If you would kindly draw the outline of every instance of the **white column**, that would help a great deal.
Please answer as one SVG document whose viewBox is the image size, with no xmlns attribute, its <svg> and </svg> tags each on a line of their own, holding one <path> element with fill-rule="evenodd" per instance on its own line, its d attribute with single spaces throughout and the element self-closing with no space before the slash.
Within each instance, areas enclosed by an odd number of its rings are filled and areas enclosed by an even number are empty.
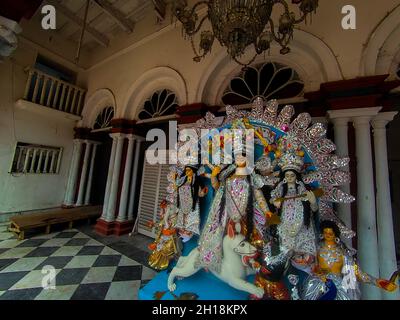
<svg viewBox="0 0 400 320">
<path fill-rule="evenodd" d="M 140 148 L 142 140 L 142 138 L 140 137 L 136 137 L 135 155 L 134 157 L 132 174 L 130 190 L 130 195 L 128 213 L 128 221 L 134 220 L 133 219 L 133 213 L 135 202 L 137 178 L 138 167 L 140 154 Z"/>
<path fill-rule="evenodd" d="M 26 151 L 25 159 L 24 164 L 23 172 L 26 173 L 28 170 L 28 166 L 30 155 L 32 149 L 31 148 L 27 148 Z"/>
<path fill-rule="evenodd" d="M 122 153 L 125 134 L 119 133 L 115 133 L 117 141 L 115 156 L 113 171 L 111 182 L 109 199 L 108 204 L 106 217 L 106 221 L 110 222 L 115 220 L 115 214 L 116 206 L 119 181 L 119 177 L 121 162 Z"/>
<path fill-rule="evenodd" d="M 46 153 L 45 161 L 44 166 L 44 171 L 42 172 L 46 173 L 49 171 L 47 170 L 48 166 L 49 158 L 50 154 L 50 150 L 47 150 Z"/>
<path fill-rule="evenodd" d="M 375 199 L 372 154 L 371 146 L 370 123 L 371 118 L 379 112 L 380 108 L 363 108 L 359 110 L 360 115 L 353 118 L 356 140 L 357 176 L 357 209 L 358 213 L 357 220 L 358 244 L 358 253 L 357 257 L 360 264 L 361 269 L 373 276 L 379 276 L 378 246 L 377 239 L 376 220 Z M 381 291 L 374 286 L 366 284 L 362 284 L 362 298 L 368 300 L 381 300 Z"/>
<path fill-rule="evenodd" d="M 57 151 L 53 150 L 52 152 L 51 150 L 51 161 L 50 166 L 49 173 L 54 173 L 54 168 L 55 158 L 57 154 Z M 70 170 L 71 168 L 72 170 L 72 161 L 74 161 L 72 157 L 71 162 Z M 75 152 L 77 151 L 73 151 L 73 157 L 77 156 L 75 154 Z M 68 184 L 67 187 L 68 189 Z M 75 150 L 75 146 L 74 149 Z M 69 174 L 70 176 L 70 173 Z M 68 182 L 69 184 L 69 181 Z"/>
<path fill-rule="evenodd" d="M 116 151 L 117 140 L 117 136 L 114 134 L 110 134 L 110 136 L 113 140 L 112 147 L 110 155 L 109 167 L 108 170 L 106 186 L 104 197 L 103 207 L 101 219 L 106 220 L 108 205 L 110 194 L 111 180 L 112 180 L 114 164 Z"/>
<path fill-rule="evenodd" d="M 90 199 L 93 176 L 94 164 L 98 143 L 94 142 L 93 145 L 91 159 L 89 173 L 88 177 L 87 186 L 86 190 L 84 203 L 85 205 L 89 205 L 90 203 Z"/>
<path fill-rule="evenodd" d="M 33 154 L 31 163 L 29 172 L 32 173 L 36 172 L 35 171 L 34 169 L 36 162 L 36 160 L 38 149 L 36 148 L 33 149 Z"/>
<path fill-rule="evenodd" d="M 384 112 L 377 115 L 372 121 L 374 141 L 376 178 L 376 186 L 377 192 L 376 196 L 377 208 L 378 244 L 379 252 L 379 259 L 380 277 L 388 279 L 397 268 L 395 242 L 390 191 L 387 151 L 386 125 L 393 119 L 397 112 Z M 383 290 L 383 298 L 386 300 L 400 300 L 399 290 L 391 293 Z"/>
<path fill-rule="evenodd" d="M 37 166 L 36 173 L 41 173 L 41 169 L 42 163 L 43 158 L 44 150 L 40 150 L 38 164 Z"/>
<path fill-rule="evenodd" d="M 64 199 L 64 204 L 67 205 L 71 205 L 69 204 L 70 192 L 71 179 L 72 173 L 74 168 L 73 167 L 75 162 L 78 144 L 77 145 L 76 140 L 73 140 L 73 146 L 72 155 L 69 168 L 68 177 L 65 194 Z M 51 150 L 51 161 L 49 171 L 49 173 L 53 173 L 53 169 L 55 158 L 55 150 Z"/>
<path fill-rule="evenodd" d="M 132 134 L 128 135 L 128 140 L 129 140 L 126 158 L 124 172 L 123 182 L 122 186 L 122 190 L 119 207 L 117 221 L 122 222 L 127 220 L 127 214 L 126 209 L 127 211 L 128 200 L 129 186 L 131 175 L 132 161 L 135 138 Z"/>
<path fill-rule="evenodd" d="M 343 157 L 347 157 L 349 152 L 348 147 L 348 123 L 350 120 L 350 118 L 341 114 L 341 110 L 335 111 L 328 111 L 329 116 L 334 126 L 334 136 L 336 147 L 336 155 Z M 338 217 L 342 220 L 349 229 L 352 229 L 351 208 L 351 204 L 345 204 L 341 203 L 337 205 Z M 347 183 L 343 185 L 342 184 L 341 189 L 348 194 L 350 194 L 350 183 Z M 344 241 L 348 247 L 352 247 L 351 239 L 344 240 Z M 341 168 L 341 170 L 349 172 L 349 166 Z"/>
<path fill-rule="evenodd" d="M 57 153 L 57 163 L 56 168 L 54 172 L 55 173 L 59 173 L 60 168 L 61 164 L 62 155 L 63 151 L 62 147 Z"/>
<path fill-rule="evenodd" d="M 19 150 L 17 162 L 16 167 L 18 171 L 18 168 L 20 168 L 21 161 L 24 149 L 24 148 L 20 146 L 20 147 L 17 148 L 17 150 Z"/>
<path fill-rule="evenodd" d="M 75 206 L 79 206 L 83 205 L 85 191 L 86 181 L 87 171 L 89 162 L 89 158 L 91 147 L 92 144 L 89 141 L 85 140 L 84 142 L 86 146 L 85 148 L 84 159 L 81 172 L 79 187 L 78 194 L 78 198 Z"/>
<path fill-rule="evenodd" d="M 74 142 L 73 156 L 72 157 L 69 175 L 66 192 L 65 200 L 65 204 L 68 205 L 72 205 L 75 203 L 74 200 L 75 192 L 79 170 L 79 164 L 81 156 L 82 149 L 82 145 L 83 141 L 79 139 L 75 139 Z M 53 154 L 52 164 L 54 165 L 54 161 L 55 155 Z"/>
</svg>

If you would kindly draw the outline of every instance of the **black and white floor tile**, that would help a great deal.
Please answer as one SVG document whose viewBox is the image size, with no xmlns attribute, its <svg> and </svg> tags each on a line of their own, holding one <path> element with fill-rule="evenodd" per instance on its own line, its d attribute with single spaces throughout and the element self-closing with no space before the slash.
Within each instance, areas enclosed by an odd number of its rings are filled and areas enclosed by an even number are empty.
<svg viewBox="0 0 400 320">
<path fill-rule="evenodd" d="M 0 224 L 0 300 L 68 300 L 73 299 L 82 300 L 86 299 L 95 300 L 136 300 L 139 288 L 153 278 L 156 272 L 145 266 L 146 252 L 130 245 L 122 240 L 111 242 L 107 245 L 99 241 L 102 236 L 96 236 L 97 240 L 76 228 L 44 235 L 38 235 L 22 241 L 18 241 L 13 234 L 7 231 L 7 223 Z M 48 266 L 55 269 L 54 288 L 46 288 L 46 283 L 50 284 L 43 279 L 48 275 Z"/>
</svg>

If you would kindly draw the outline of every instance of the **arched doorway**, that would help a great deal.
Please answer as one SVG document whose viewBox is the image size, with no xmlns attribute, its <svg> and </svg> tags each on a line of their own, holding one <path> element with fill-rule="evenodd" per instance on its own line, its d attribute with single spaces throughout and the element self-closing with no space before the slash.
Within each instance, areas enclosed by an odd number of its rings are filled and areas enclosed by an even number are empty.
<svg viewBox="0 0 400 320">
<path fill-rule="evenodd" d="M 111 106 L 107 106 L 98 114 L 95 121 L 91 132 L 91 136 L 98 141 L 102 143 L 98 145 L 98 153 L 95 160 L 93 171 L 93 183 L 90 196 L 90 202 L 94 205 L 102 205 L 104 201 L 104 197 L 107 180 L 107 176 L 110 159 L 112 144 L 112 140 L 110 136 L 111 125 L 111 121 L 114 116 L 114 108 Z"/>
<path fill-rule="evenodd" d="M 158 221 L 159 208 L 161 201 L 165 199 L 168 182 L 167 177 L 170 167 L 169 163 L 161 164 L 151 164 L 145 159 L 146 151 L 154 142 L 149 141 L 144 141 L 141 160 L 143 165 L 139 178 L 141 182 L 138 186 L 137 190 L 138 198 L 136 211 L 138 219 L 138 232 L 151 237 L 155 237 L 154 229 L 148 226 L 148 221 Z M 143 133 L 147 133 L 151 129 L 156 128 L 166 133 L 166 139 L 169 140 L 169 120 L 174 120 L 176 116 L 175 113 L 179 103 L 177 95 L 173 91 L 166 89 L 157 90 L 148 97 L 137 113 L 137 123 L 142 129 Z"/>
</svg>

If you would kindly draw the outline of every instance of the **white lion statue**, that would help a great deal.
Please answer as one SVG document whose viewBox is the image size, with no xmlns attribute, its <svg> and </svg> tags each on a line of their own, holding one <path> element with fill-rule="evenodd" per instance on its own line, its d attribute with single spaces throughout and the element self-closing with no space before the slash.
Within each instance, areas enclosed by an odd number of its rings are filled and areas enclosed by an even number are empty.
<svg viewBox="0 0 400 320">
<path fill-rule="evenodd" d="M 219 273 L 212 271 L 214 275 L 234 288 L 240 290 L 247 292 L 259 298 L 262 298 L 264 294 L 264 290 L 245 280 L 248 275 L 255 273 L 255 270 L 243 264 L 242 259 L 246 256 L 254 256 L 258 250 L 246 240 L 244 236 L 240 234 L 234 234 L 233 232 L 229 232 L 223 239 L 223 257 L 220 271 Z M 180 257 L 176 265 L 171 272 L 168 279 L 168 289 L 171 291 L 175 291 L 176 287 L 174 281 L 176 277 L 188 277 L 194 274 L 202 268 L 200 267 L 196 267 L 195 262 L 199 254 L 198 248 L 194 248 L 188 255 Z"/>
</svg>

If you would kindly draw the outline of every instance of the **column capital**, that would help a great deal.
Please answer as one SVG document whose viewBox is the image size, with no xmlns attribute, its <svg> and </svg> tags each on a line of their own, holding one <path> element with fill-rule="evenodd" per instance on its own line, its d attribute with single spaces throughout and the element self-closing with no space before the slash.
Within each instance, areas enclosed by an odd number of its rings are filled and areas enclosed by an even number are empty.
<svg viewBox="0 0 400 320">
<path fill-rule="evenodd" d="M 378 113 L 382 108 L 383 107 L 370 107 L 368 108 L 355 108 L 351 109 L 335 110 L 330 110 L 328 111 L 329 117 L 330 119 L 337 118 L 346 118 L 353 119 L 357 117 L 365 116 L 369 116 L 371 117 L 377 115 Z"/>
<path fill-rule="evenodd" d="M 74 139 L 73 138 L 73 143 L 76 144 L 83 144 L 85 140 L 78 138 Z"/>
<path fill-rule="evenodd" d="M 126 134 L 128 135 L 126 136 L 129 141 L 133 141 L 136 140 L 136 135 L 135 135 L 131 133 L 130 134 Z"/>
<path fill-rule="evenodd" d="M 85 141 L 83 142 L 87 144 L 98 145 L 102 144 L 102 142 L 94 140 L 86 139 L 82 141 Z"/>
<path fill-rule="evenodd" d="M 139 142 L 141 142 L 147 140 L 145 138 L 137 135 L 134 135 L 136 141 L 137 140 Z"/>
<path fill-rule="evenodd" d="M 119 133 L 111 133 L 110 136 L 112 139 L 118 140 L 116 139 L 121 139 L 126 137 L 126 134 L 124 133 L 117 132 Z"/>
<path fill-rule="evenodd" d="M 327 111 L 329 119 L 333 122 L 336 121 L 343 121 L 349 122 L 351 117 L 345 108 L 341 110 L 329 110 Z"/>
<path fill-rule="evenodd" d="M 366 115 L 365 116 L 361 116 L 355 117 L 351 120 L 353 120 L 353 125 L 355 128 L 370 125 L 370 122 L 372 118 L 372 116 Z"/>
<path fill-rule="evenodd" d="M 145 138 L 131 133 L 132 134 L 127 134 L 126 136 L 129 140 L 144 141 L 145 141 Z"/>
<path fill-rule="evenodd" d="M 384 112 L 382 113 L 378 113 L 372 120 L 372 125 L 374 129 L 385 129 L 387 124 L 393 120 L 394 118 L 398 113 L 399 112 Z"/>
<path fill-rule="evenodd" d="M 332 122 L 335 127 L 348 127 L 348 123 L 352 120 L 351 119 L 350 117 L 336 117 L 334 118 L 330 117 L 330 121 Z"/>
</svg>

